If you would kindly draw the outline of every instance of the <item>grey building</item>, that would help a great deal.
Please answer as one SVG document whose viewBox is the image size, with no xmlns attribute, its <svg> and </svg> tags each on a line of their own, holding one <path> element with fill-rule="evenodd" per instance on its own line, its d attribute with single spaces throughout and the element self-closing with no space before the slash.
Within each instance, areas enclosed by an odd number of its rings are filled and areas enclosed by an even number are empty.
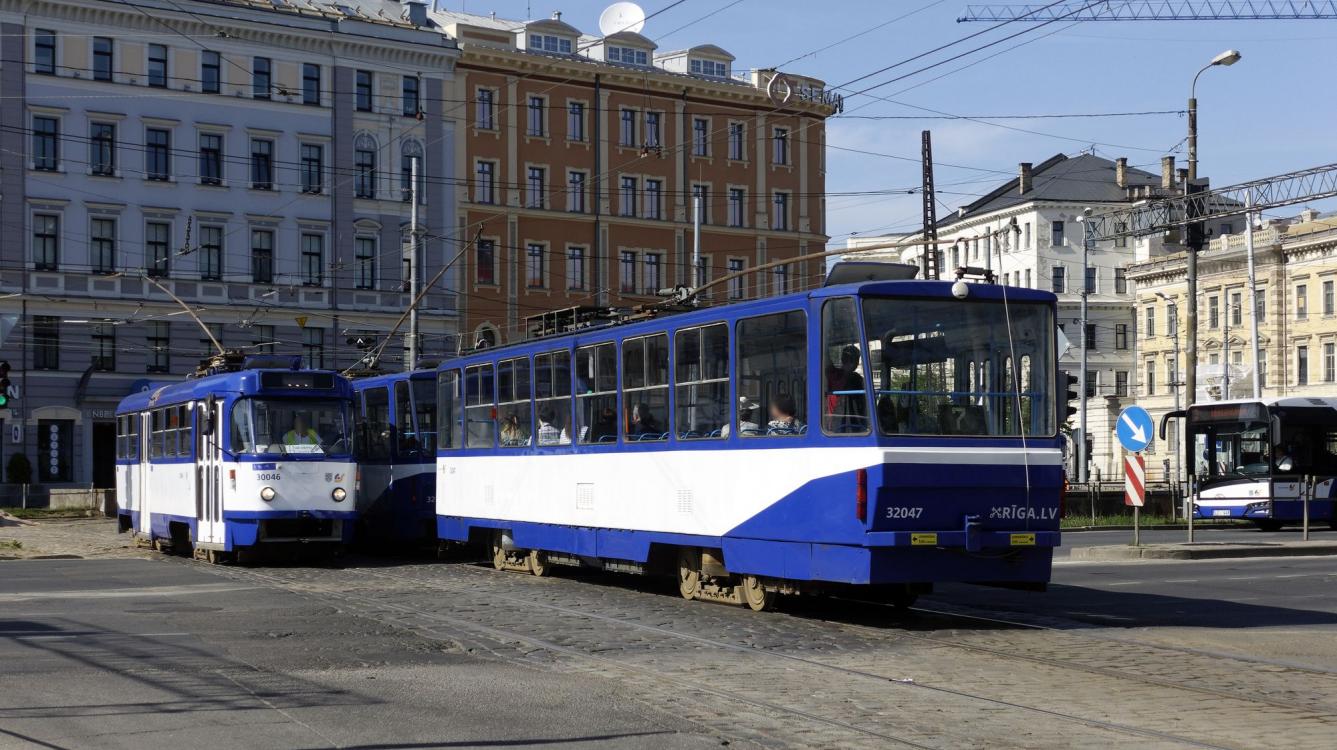
<svg viewBox="0 0 1337 750">
<path fill-rule="evenodd" d="M 209 337 L 159 284 L 192 308 L 226 348 L 302 355 L 311 367 L 347 368 L 362 354 L 347 337 L 388 332 L 408 304 L 406 273 L 412 236 L 410 194 L 417 193 L 419 276 L 430 278 L 459 251 L 452 233 L 455 130 L 443 101 L 459 50 L 427 19 L 425 5 L 367 0 L 338 4 L 228 0 L 37 1 L 0 10 L 0 305 L 6 336 L 0 347 L 17 395 L 0 413 L 0 464 L 22 451 L 40 483 L 110 486 L 113 475 L 113 411 L 118 400 L 148 381 L 180 379 L 214 349 Z M 454 346 L 456 278 L 448 273 L 424 302 L 421 346 L 428 355 Z M 404 346 L 400 335 L 387 349 L 386 367 L 396 367 Z M 408 175 L 416 160 L 420 184 L 411 192 Z"/>
</svg>

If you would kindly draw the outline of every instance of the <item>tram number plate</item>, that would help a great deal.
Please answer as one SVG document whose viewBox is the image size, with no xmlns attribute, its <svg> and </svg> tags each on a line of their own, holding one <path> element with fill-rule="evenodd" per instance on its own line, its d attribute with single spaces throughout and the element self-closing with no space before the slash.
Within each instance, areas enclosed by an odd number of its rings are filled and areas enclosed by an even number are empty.
<svg viewBox="0 0 1337 750">
<path fill-rule="evenodd" d="M 1015 533 L 1010 535 L 1010 546 L 1035 546 L 1036 542 L 1036 538 L 1034 533 Z"/>
<path fill-rule="evenodd" d="M 936 546 L 938 542 L 938 535 L 935 533 L 911 533 L 911 544 L 914 546 Z"/>
<path fill-rule="evenodd" d="M 1228 509 L 1214 509 L 1212 513 L 1213 516 L 1219 516 L 1228 517 L 1231 515 L 1231 511 Z"/>
</svg>

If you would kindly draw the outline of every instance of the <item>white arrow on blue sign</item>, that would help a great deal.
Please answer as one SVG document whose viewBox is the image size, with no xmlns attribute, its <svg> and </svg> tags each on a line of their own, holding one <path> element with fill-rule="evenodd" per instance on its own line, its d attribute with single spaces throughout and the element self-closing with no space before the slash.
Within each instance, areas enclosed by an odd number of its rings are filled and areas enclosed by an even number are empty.
<svg viewBox="0 0 1337 750">
<path fill-rule="evenodd" d="M 1116 428 L 1116 434 L 1121 445 L 1128 451 L 1136 453 L 1145 449 L 1151 441 L 1154 433 L 1154 426 L 1152 416 L 1141 406 L 1129 406 L 1120 413 Z"/>
</svg>

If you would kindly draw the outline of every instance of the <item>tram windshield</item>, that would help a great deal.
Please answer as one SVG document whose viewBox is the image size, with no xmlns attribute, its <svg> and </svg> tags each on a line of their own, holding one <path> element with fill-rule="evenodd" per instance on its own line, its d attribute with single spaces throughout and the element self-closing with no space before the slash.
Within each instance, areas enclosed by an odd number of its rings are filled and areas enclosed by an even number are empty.
<svg viewBox="0 0 1337 750">
<path fill-rule="evenodd" d="M 285 399 L 245 398 L 237 401 L 232 410 L 231 435 L 233 452 L 249 454 L 310 455 L 348 455 L 351 449 L 348 426 L 348 408 L 345 402 L 333 399 Z"/>
<path fill-rule="evenodd" d="M 1055 330 L 1051 309 L 1043 304 L 984 301 L 910 298 L 864 298 L 863 311 L 878 428 L 883 435 L 1049 436 L 1055 434 L 1054 363 Z"/>
</svg>

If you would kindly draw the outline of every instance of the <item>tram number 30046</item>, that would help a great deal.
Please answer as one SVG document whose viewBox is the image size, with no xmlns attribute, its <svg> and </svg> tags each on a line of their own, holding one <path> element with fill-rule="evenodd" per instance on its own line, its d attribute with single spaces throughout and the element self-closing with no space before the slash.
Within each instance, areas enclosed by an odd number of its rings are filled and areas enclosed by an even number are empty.
<svg viewBox="0 0 1337 750">
<path fill-rule="evenodd" d="M 886 519 L 917 519 L 921 517 L 923 511 L 923 507 L 907 507 L 891 506 L 886 509 Z"/>
<path fill-rule="evenodd" d="M 256 475 L 258 480 L 258 481 L 271 482 L 280 481 L 280 473 L 260 473 Z"/>
</svg>

